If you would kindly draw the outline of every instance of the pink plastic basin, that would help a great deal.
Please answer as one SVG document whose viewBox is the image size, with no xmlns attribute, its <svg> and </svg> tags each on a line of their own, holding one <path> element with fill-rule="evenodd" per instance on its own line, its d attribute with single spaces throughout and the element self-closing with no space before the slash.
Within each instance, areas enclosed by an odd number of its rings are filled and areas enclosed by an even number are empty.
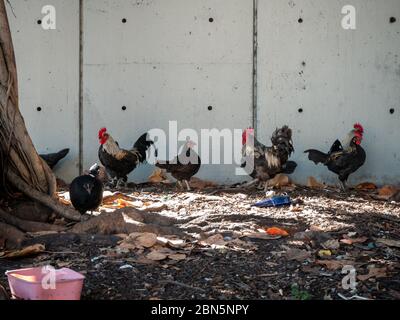
<svg viewBox="0 0 400 320">
<path fill-rule="evenodd" d="M 81 274 L 67 268 L 51 271 L 47 270 L 42 267 L 37 268 L 33 268 L 10 271 L 6 272 L 8 279 L 11 292 L 14 298 L 25 300 L 80 300 L 83 284 L 85 277 Z"/>
</svg>

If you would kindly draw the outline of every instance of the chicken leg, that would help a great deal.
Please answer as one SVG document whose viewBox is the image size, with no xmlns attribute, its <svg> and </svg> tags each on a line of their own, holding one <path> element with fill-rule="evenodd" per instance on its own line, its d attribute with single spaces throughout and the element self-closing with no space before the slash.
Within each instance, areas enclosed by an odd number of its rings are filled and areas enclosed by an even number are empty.
<svg viewBox="0 0 400 320">
<path fill-rule="evenodd" d="M 189 180 L 184 180 L 185 183 L 187 188 L 187 191 L 191 191 L 190 185 L 188 181 Z"/>
<path fill-rule="evenodd" d="M 346 192 L 347 190 L 346 182 L 344 181 L 339 180 L 340 186 L 342 192 Z"/>
</svg>

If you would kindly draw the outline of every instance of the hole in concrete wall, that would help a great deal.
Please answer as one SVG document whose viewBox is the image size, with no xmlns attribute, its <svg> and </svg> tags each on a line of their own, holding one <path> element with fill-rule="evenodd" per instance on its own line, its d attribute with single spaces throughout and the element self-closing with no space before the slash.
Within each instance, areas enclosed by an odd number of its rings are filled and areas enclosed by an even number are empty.
<svg viewBox="0 0 400 320">
<path fill-rule="evenodd" d="M 42 21 L 41 20 L 37 20 L 37 24 L 40 25 L 42 24 Z"/>
<path fill-rule="evenodd" d="M 299 113 L 303 113 L 304 112 L 303 108 L 299 108 L 298 111 Z"/>
<path fill-rule="evenodd" d="M 398 20 L 394 17 L 391 17 L 390 19 L 390 23 L 394 23 Z"/>
<path fill-rule="evenodd" d="M 126 106 L 122 106 L 122 110 L 125 111 L 127 110 L 127 107 Z"/>
<path fill-rule="evenodd" d="M 124 17 L 122 20 L 122 23 L 126 23 L 127 21 L 126 17 L 125 19 Z"/>
<path fill-rule="evenodd" d="M 299 24 L 303 23 L 303 18 L 299 18 L 298 21 L 298 23 L 301 23 Z"/>
<path fill-rule="evenodd" d="M 212 23 L 214 22 L 214 19 L 213 18 L 209 18 L 209 22 Z"/>
<path fill-rule="evenodd" d="M 42 108 L 41 107 L 37 107 L 36 111 L 37 110 L 39 112 L 43 111 L 42 110 Z"/>
<path fill-rule="evenodd" d="M 213 110 L 213 107 L 212 106 L 208 106 L 208 110 L 211 111 Z"/>
<path fill-rule="evenodd" d="M 395 112 L 395 110 L 396 109 L 392 108 L 389 110 L 390 114 L 394 114 Z"/>
</svg>

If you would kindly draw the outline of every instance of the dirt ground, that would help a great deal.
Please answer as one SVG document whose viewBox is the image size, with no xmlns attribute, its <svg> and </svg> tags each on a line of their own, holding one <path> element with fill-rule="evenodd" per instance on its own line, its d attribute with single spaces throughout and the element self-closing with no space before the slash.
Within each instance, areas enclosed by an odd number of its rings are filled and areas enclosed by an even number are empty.
<svg viewBox="0 0 400 320">
<path fill-rule="evenodd" d="M 354 190 L 344 195 L 332 187 L 321 190 L 299 187 L 278 191 L 277 194 L 286 193 L 291 197 L 292 205 L 279 208 L 256 208 L 253 204 L 266 198 L 265 192 L 256 189 L 232 191 L 228 190 L 206 189 L 195 192 L 179 192 L 171 186 L 141 188 L 125 192 L 138 206 L 159 204 L 160 210 L 159 215 L 172 218 L 182 234 L 166 238 L 176 240 L 176 244 L 151 245 L 127 249 L 118 240 L 126 239 L 127 234 L 117 238 L 105 237 L 104 243 L 98 241 L 94 242 L 72 235 L 65 241 L 47 244 L 46 251 L 35 257 L 18 260 L 0 259 L 0 283 L 8 290 L 7 280 L 4 274 L 5 270 L 45 265 L 71 268 L 84 274 L 86 278 L 82 296 L 83 300 L 106 299 L 292 299 L 300 300 L 323 299 L 400 299 L 400 204 L 393 202 L 375 200 L 371 192 Z M 341 274 L 345 265 L 355 267 L 356 289 L 344 289 L 342 282 L 346 274 Z M 287 231 L 289 236 L 271 236 L 264 230 L 271 227 L 278 227 Z"/>
</svg>

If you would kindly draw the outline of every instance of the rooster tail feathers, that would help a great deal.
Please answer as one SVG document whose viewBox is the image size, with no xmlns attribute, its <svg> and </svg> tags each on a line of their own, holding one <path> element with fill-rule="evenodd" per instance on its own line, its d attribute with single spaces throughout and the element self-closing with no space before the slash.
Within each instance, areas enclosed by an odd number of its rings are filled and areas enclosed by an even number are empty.
<svg viewBox="0 0 400 320">
<path fill-rule="evenodd" d="M 146 154 L 148 150 L 154 143 L 153 141 L 148 139 L 148 133 L 145 133 L 136 141 L 132 149 L 140 153 L 140 162 L 144 162 L 146 159 Z M 155 150 L 155 154 L 157 157 L 157 150 Z"/>
<path fill-rule="evenodd" d="M 66 157 L 70 151 L 70 149 L 64 149 L 56 153 L 44 155 L 40 155 L 40 156 L 49 166 L 52 169 L 57 165 L 59 161 L 60 161 Z"/>
<path fill-rule="evenodd" d="M 329 155 L 317 150 L 309 149 L 311 150 L 306 150 L 305 153 L 308 153 L 308 158 L 316 164 L 323 163 L 321 164 L 325 164 L 329 157 Z"/>
<path fill-rule="evenodd" d="M 169 164 L 168 160 L 167 162 L 160 163 L 158 162 L 154 165 L 157 165 L 155 166 L 161 169 L 168 169 L 169 165 Z"/>
<path fill-rule="evenodd" d="M 290 174 L 294 173 L 294 172 L 297 167 L 297 163 L 293 161 L 289 161 L 285 164 L 283 172 L 285 174 Z"/>
<path fill-rule="evenodd" d="M 155 143 L 151 140 L 148 140 L 147 137 L 148 137 L 148 133 L 145 133 L 138 139 L 134 145 L 134 149 L 146 148 L 146 150 L 152 145 Z"/>
</svg>

